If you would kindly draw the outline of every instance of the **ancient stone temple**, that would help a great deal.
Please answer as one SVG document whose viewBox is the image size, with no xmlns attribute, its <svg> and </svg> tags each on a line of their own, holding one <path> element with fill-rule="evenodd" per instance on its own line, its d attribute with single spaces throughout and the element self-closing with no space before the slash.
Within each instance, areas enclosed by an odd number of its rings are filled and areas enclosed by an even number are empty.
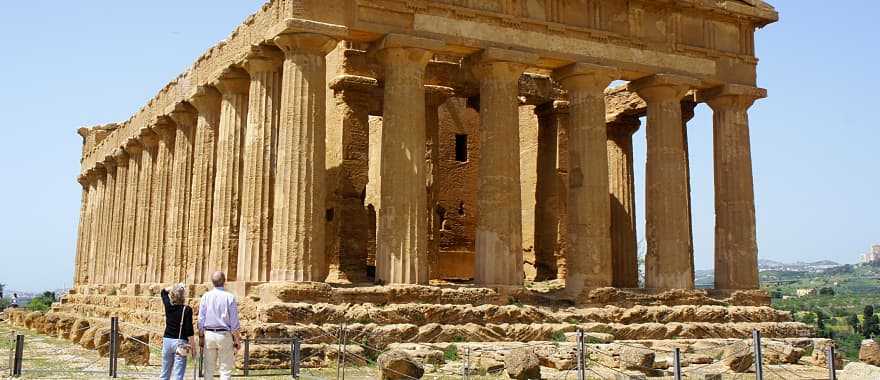
<svg viewBox="0 0 880 380">
<path fill-rule="evenodd" d="M 205 289 L 210 272 L 225 270 L 237 295 L 251 308 L 244 314 L 253 335 L 284 335 L 309 324 L 342 323 L 353 304 L 424 304 L 464 311 L 458 305 L 504 306 L 511 300 L 536 305 L 565 301 L 588 307 L 674 304 L 700 307 L 742 305 L 726 319 L 701 321 L 727 326 L 654 334 L 653 338 L 748 335 L 749 328 L 728 328 L 731 323 L 761 321 L 767 335 L 800 335 L 804 326 L 769 308 L 758 289 L 755 211 L 747 110 L 767 92 L 756 84 L 755 30 L 778 20 L 776 11 L 761 0 L 439 0 L 272 0 L 202 57 L 125 122 L 78 130 L 84 140 L 81 164 L 82 197 L 76 254 L 75 288 L 57 311 L 99 318 L 117 312 L 124 322 L 148 326 L 162 323 L 152 298 L 161 284 L 183 282 L 193 285 L 193 297 Z M 687 127 L 698 103 L 707 103 L 714 114 L 715 291 L 694 290 Z M 374 326 L 383 343 L 426 338 L 435 331 L 421 331 L 430 321 L 440 333 L 433 341 L 449 338 L 459 323 L 527 323 L 530 328 L 477 333 L 484 341 L 540 339 L 554 330 L 540 326 L 565 317 L 503 314 L 407 322 L 406 312 L 385 310 L 393 323 L 417 323 L 398 336 Z M 647 136 L 646 199 L 635 200 L 633 134 L 641 127 Z M 639 289 L 635 204 L 644 200 L 647 226 L 644 289 Z M 303 304 L 332 303 L 336 314 L 293 317 Z M 555 279 L 564 280 L 564 288 L 541 293 L 523 285 Z M 636 338 L 637 328 L 612 327 L 620 337 Z M 750 307 L 762 310 L 766 318 L 751 317 Z"/>
</svg>

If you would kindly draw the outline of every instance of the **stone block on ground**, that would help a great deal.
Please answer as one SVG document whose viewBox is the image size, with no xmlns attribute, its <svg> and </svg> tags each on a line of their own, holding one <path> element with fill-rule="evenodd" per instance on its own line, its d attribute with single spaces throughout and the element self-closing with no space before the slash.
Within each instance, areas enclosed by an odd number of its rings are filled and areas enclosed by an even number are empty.
<svg viewBox="0 0 880 380">
<path fill-rule="evenodd" d="M 880 343 L 872 339 L 864 339 L 861 343 L 859 354 L 859 361 L 874 366 L 880 365 Z"/>
<path fill-rule="evenodd" d="M 723 359 L 724 365 L 734 372 L 741 373 L 747 372 L 754 363 L 755 359 L 753 350 L 750 344 L 745 341 L 739 341 L 727 347 L 723 352 Z"/>
<path fill-rule="evenodd" d="M 424 367 L 413 359 L 407 352 L 400 350 L 391 350 L 379 355 L 377 361 L 380 373 L 381 380 L 403 380 L 415 378 L 421 378 L 424 374 Z"/>
<path fill-rule="evenodd" d="M 509 378 L 520 380 L 537 379 L 541 379 L 540 361 L 539 357 L 531 350 L 526 348 L 517 348 L 512 350 L 504 356 L 504 362 Z"/>
<path fill-rule="evenodd" d="M 815 339 L 814 342 L 812 357 L 813 364 L 817 366 L 824 367 L 828 367 L 827 353 L 829 347 L 834 346 L 836 347 L 835 343 L 829 339 Z M 835 368 L 843 368 L 843 357 L 836 349 L 834 358 Z"/>
<path fill-rule="evenodd" d="M 857 362 L 853 362 L 846 365 L 846 367 L 841 371 L 836 372 L 838 380 L 852 380 L 875 379 L 880 379 L 880 367 L 868 364 Z"/>
<path fill-rule="evenodd" d="M 655 353 L 649 349 L 627 345 L 619 347 L 619 352 L 620 368 L 645 372 L 649 372 L 654 369 Z"/>
</svg>

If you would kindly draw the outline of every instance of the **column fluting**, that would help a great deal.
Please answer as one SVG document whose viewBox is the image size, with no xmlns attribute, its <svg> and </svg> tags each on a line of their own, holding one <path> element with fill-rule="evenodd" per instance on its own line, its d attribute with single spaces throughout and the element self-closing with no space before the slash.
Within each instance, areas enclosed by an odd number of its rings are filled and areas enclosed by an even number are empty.
<svg viewBox="0 0 880 380">
<path fill-rule="evenodd" d="M 104 276 L 105 283 L 121 283 L 121 277 L 123 258 L 123 253 L 121 247 L 123 225 L 125 217 L 126 194 L 129 166 L 128 168 L 129 157 L 123 148 L 117 148 L 113 153 L 113 159 L 116 165 L 116 171 L 114 189 L 114 201 L 109 234 L 110 242 L 108 252 L 107 270 Z"/>
<path fill-rule="evenodd" d="M 685 154 L 682 127 L 681 100 L 692 87 L 698 85 L 698 81 L 689 78 L 663 74 L 659 74 L 631 82 L 628 86 L 647 102 L 646 220 L 647 253 L 645 261 L 646 287 L 652 289 L 690 289 L 694 287 L 694 275 L 693 260 L 690 250 L 691 239 L 688 206 L 687 159 Z"/>
<path fill-rule="evenodd" d="M 167 217 L 169 210 L 169 200 L 173 169 L 174 142 L 176 135 L 174 123 L 164 117 L 160 117 L 151 128 L 159 137 L 157 151 L 154 164 L 152 199 L 151 203 L 149 260 L 147 273 L 149 282 L 156 283 L 162 282 L 167 277 L 164 273 L 170 269 L 171 261 L 166 255 L 166 233 Z"/>
<path fill-rule="evenodd" d="M 609 187 L 611 203 L 611 225 L 613 273 L 613 286 L 621 288 L 637 288 L 639 284 L 637 241 L 636 228 L 635 195 L 632 136 L 638 129 L 640 125 L 640 119 L 633 117 L 622 117 L 608 122 L 607 127 L 608 134 L 607 149 L 609 172 Z"/>
<path fill-rule="evenodd" d="M 198 114 L 194 133 L 193 162 L 189 210 L 190 214 L 187 226 L 187 262 L 186 283 L 203 283 L 208 281 L 210 276 L 211 240 L 215 170 L 215 156 L 216 138 L 219 128 L 221 96 L 215 88 L 203 86 L 198 88 L 194 96 L 190 99 L 190 103 L 196 108 Z"/>
<path fill-rule="evenodd" d="M 537 56 L 521 52 L 491 48 L 483 51 L 473 62 L 472 70 L 479 82 L 480 106 L 480 143 L 479 184 L 477 198 L 478 218 L 476 230 L 475 283 L 482 285 L 522 285 L 523 279 L 522 225 L 520 170 L 519 107 L 519 78 L 527 67 L 537 61 Z"/>
<path fill-rule="evenodd" d="M 325 204 L 325 153 L 326 67 L 325 56 L 338 44 L 335 39 L 321 34 L 305 33 L 296 33 L 277 36 L 273 41 L 285 54 L 282 73 L 280 115 L 273 211 L 271 270 L 270 277 L 271 281 L 323 281 L 327 273 L 324 244 Z"/>
<path fill-rule="evenodd" d="M 125 203 L 123 212 L 124 216 L 122 223 L 122 230 L 120 242 L 120 247 L 121 263 L 118 283 L 134 283 L 134 277 L 133 276 L 136 257 L 140 255 L 135 251 L 136 237 L 136 227 L 139 216 L 148 211 L 138 208 L 138 198 L 139 200 L 138 188 L 140 176 L 140 169 L 141 157 L 143 153 L 143 145 L 136 139 L 130 139 L 125 146 L 125 151 L 128 157 L 128 176 L 126 180 Z"/>
</svg>

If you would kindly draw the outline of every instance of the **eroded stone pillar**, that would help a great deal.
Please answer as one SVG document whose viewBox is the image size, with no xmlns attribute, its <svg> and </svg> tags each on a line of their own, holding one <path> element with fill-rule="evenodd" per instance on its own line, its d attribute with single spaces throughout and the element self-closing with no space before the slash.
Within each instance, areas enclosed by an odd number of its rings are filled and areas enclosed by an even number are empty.
<svg viewBox="0 0 880 380">
<path fill-rule="evenodd" d="M 440 129 L 439 108 L 454 92 L 453 88 L 438 86 L 425 86 L 425 127 L 426 139 L 425 163 L 427 198 L 426 205 L 426 215 L 428 219 L 427 241 L 427 256 L 429 271 L 429 279 L 439 278 L 438 268 L 440 257 L 440 243 L 442 224 L 441 219 L 437 212 L 440 199 L 439 189 L 440 155 L 440 146 L 439 135 Z"/>
<path fill-rule="evenodd" d="M 123 261 L 123 252 L 121 248 L 122 240 L 123 225 L 125 217 L 126 194 L 129 166 L 128 168 L 129 158 L 124 149 L 118 148 L 113 151 L 113 160 L 116 165 L 116 171 L 114 189 L 114 198 L 113 209 L 111 213 L 111 225 L 109 233 L 109 237 L 108 258 L 106 266 L 107 270 L 104 276 L 104 283 L 121 283 L 121 276 Z"/>
<path fill-rule="evenodd" d="M 622 117 L 607 123 L 607 131 L 608 135 L 607 148 L 609 179 L 609 189 L 611 204 L 611 226 L 613 273 L 613 286 L 621 288 L 637 288 L 639 284 L 637 236 L 636 231 L 635 195 L 632 136 L 638 129 L 640 125 L 640 119 L 633 117 Z"/>
<path fill-rule="evenodd" d="M 306 33 L 296 33 L 277 36 L 273 42 L 285 53 L 283 66 L 277 165 L 275 178 L 273 214 L 272 269 L 270 275 L 271 281 L 323 281 L 327 274 L 326 270 L 324 241 L 325 205 L 325 149 L 326 69 L 325 56 L 338 44 L 334 38 L 322 34 Z"/>
<path fill-rule="evenodd" d="M 634 91 L 647 102 L 646 225 L 647 251 L 646 256 L 646 287 L 652 289 L 690 289 L 694 287 L 694 275 L 693 260 L 690 253 L 691 238 L 688 205 L 687 161 L 684 146 L 682 129 L 681 98 L 699 82 L 690 78 L 671 75 L 659 74 L 630 82 L 629 90 Z"/>
<path fill-rule="evenodd" d="M 89 240 L 89 202 L 93 194 L 90 193 L 90 186 L 87 174 L 83 174 L 77 177 L 77 181 L 82 187 L 80 215 L 78 229 L 76 253 L 75 264 L 75 268 L 73 278 L 74 285 L 78 285 L 83 284 L 83 272 L 86 267 L 86 264 Z"/>
<path fill-rule="evenodd" d="M 112 270 L 111 261 L 114 253 L 113 246 L 113 226 L 114 200 L 116 193 L 116 186 L 115 188 L 117 167 L 116 162 L 111 155 L 108 155 L 103 162 L 106 172 L 103 193 L 101 216 L 100 239 L 98 245 L 95 268 L 95 279 L 94 283 L 98 283 L 102 284 L 107 282 L 107 274 Z"/>
<path fill-rule="evenodd" d="M 151 128 L 159 137 L 156 158 L 154 164 L 150 225 L 149 259 L 147 273 L 147 282 L 158 283 L 169 277 L 164 274 L 170 268 L 171 264 L 165 254 L 167 216 L 169 212 L 169 199 L 172 181 L 174 148 L 176 133 L 174 123 L 164 117 L 159 117 Z"/>
<path fill-rule="evenodd" d="M 190 209 L 191 184 L 192 176 L 195 126 L 197 121 L 197 114 L 195 109 L 187 103 L 178 103 L 169 114 L 175 125 L 175 131 L 172 176 L 170 188 L 169 208 L 167 219 L 165 249 L 166 267 L 162 281 L 167 283 L 184 281 L 186 276 L 187 227 L 189 221 Z"/>
<path fill-rule="evenodd" d="M 266 47 L 262 47 L 252 52 L 244 66 L 250 75 L 248 116 L 244 142 L 244 160 L 242 176 L 241 217 L 239 232 L 240 236 L 238 271 L 238 281 L 268 281 L 271 269 L 271 237 L 274 184 L 274 172 L 273 168 L 275 131 L 278 127 L 281 92 L 281 69 L 283 58 L 282 52 Z"/>
<path fill-rule="evenodd" d="M 126 182 L 125 199 L 121 232 L 120 245 L 120 249 L 121 263 L 118 283 L 130 283 L 134 282 L 134 267 L 140 253 L 135 251 L 137 222 L 140 215 L 146 213 L 147 209 L 138 209 L 138 202 L 139 198 L 138 189 L 140 174 L 140 164 L 142 159 L 143 147 L 137 139 L 130 139 L 125 146 L 125 152 L 128 157 L 128 170 Z"/>
<path fill-rule="evenodd" d="M 384 87 L 383 120 L 381 136 L 381 153 L 378 183 L 380 198 L 380 207 L 377 211 L 377 234 L 376 275 L 377 281 L 387 284 L 427 284 L 429 280 L 427 253 L 427 204 L 425 162 L 425 91 L 423 86 L 425 69 L 435 49 L 442 47 L 443 42 L 402 35 L 388 35 L 375 47 L 377 58 L 384 68 Z"/>
<path fill-rule="evenodd" d="M 241 192 L 242 142 L 247 121 L 248 95 L 250 80 L 246 72 L 228 70 L 216 85 L 222 96 L 219 126 L 216 143 L 216 165 L 213 202 L 211 241 L 211 258 L 207 275 L 217 270 L 225 272 L 229 281 L 237 281 L 237 276 L 240 212 Z"/>
<path fill-rule="evenodd" d="M 378 107 L 378 103 L 370 92 L 377 84 L 374 78 L 358 77 L 344 77 L 333 81 L 330 86 L 334 93 L 335 106 L 328 110 L 327 145 L 326 161 L 328 178 L 327 208 L 333 210 L 332 218 L 327 225 L 327 257 L 329 273 L 327 277 L 327 282 L 344 283 L 355 283 L 367 281 L 367 255 L 369 236 L 369 213 L 364 203 L 365 190 L 368 180 L 369 158 L 369 111 Z"/>
<path fill-rule="evenodd" d="M 579 290 L 584 287 L 612 286 L 613 262 L 611 246 L 611 215 L 608 178 L 607 135 L 605 120 L 605 100 L 604 91 L 615 77 L 617 72 L 610 68 L 577 63 L 558 70 L 555 75 L 568 93 L 570 118 L 568 132 L 569 179 L 567 207 L 568 215 L 567 231 L 569 248 L 567 262 L 566 289 Z"/>
<path fill-rule="evenodd" d="M 716 221 L 715 232 L 715 288 L 728 290 L 741 289 L 757 289 L 759 285 L 754 192 L 750 146 L 748 111 L 755 100 L 766 97 L 766 89 L 737 85 L 725 85 L 700 94 L 714 111 L 714 150 L 715 206 Z"/>
<path fill-rule="evenodd" d="M 488 48 L 472 61 L 473 72 L 479 81 L 480 99 L 480 145 L 479 183 L 477 199 L 478 217 L 476 232 L 475 283 L 482 285 L 521 285 L 523 281 L 522 225 L 519 144 L 518 82 L 521 75 L 527 67 L 537 61 L 537 55 L 514 51 Z"/>
<path fill-rule="evenodd" d="M 211 273 L 211 237 L 213 208 L 216 137 L 219 129 L 220 119 L 221 95 L 215 88 L 203 86 L 198 88 L 195 94 L 191 97 L 190 102 L 196 109 L 198 114 L 194 133 L 193 164 L 189 210 L 190 214 L 187 226 L 187 264 L 186 283 L 203 283 L 208 281 Z"/>
<path fill-rule="evenodd" d="M 562 150 L 559 144 L 560 130 L 567 127 L 562 125 L 568 121 L 568 102 L 555 101 L 543 104 L 535 108 L 535 112 L 538 117 L 537 166 L 535 193 L 535 201 L 534 244 L 536 275 L 535 281 L 543 281 L 556 279 L 559 273 L 559 266 L 564 260 L 559 261 L 563 243 L 560 235 L 561 219 L 564 215 L 562 209 L 567 203 L 562 197 L 562 180 L 559 174 L 560 164 L 558 157 L 568 152 Z"/>
<path fill-rule="evenodd" d="M 105 193 L 104 193 L 107 171 L 102 163 L 97 163 L 90 176 L 90 182 L 94 183 L 94 188 L 95 196 L 93 200 L 95 207 L 91 210 L 90 233 L 91 237 L 90 240 L 86 283 L 90 284 L 94 284 L 98 283 L 95 275 L 98 256 L 99 242 L 105 237 L 102 233 L 102 216 L 104 205 L 103 201 Z"/>
<path fill-rule="evenodd" d="M 136 215 L 134 253 L 132 276 L 132 283 L 145 283 L 149 280 L 148 272 L 152 251 L 150 234 L 152 221 L 158 211 L 153 206 L 156 197 L 154 193 L 155 164 L 158 153 L 158 145 L 159 137 L 149 128 L 140 130 L 139 143 L 143 147 L 139 171 L 137 195 L 137 207 L 139 211 Z"/>
</svg>

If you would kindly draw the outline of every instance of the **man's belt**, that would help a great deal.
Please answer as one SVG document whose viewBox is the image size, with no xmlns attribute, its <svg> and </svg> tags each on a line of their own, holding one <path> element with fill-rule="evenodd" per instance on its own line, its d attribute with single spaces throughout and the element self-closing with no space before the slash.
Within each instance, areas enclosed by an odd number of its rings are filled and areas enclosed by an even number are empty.
<svg viewBox="0 0 880 380">
<path fill-rule="evenodd" d="M 217 332 L 227 332 L 230 330 L 226 329 L 219 329 L 209 328 L 205 328 L 206 331 Z"/>
</svg>

